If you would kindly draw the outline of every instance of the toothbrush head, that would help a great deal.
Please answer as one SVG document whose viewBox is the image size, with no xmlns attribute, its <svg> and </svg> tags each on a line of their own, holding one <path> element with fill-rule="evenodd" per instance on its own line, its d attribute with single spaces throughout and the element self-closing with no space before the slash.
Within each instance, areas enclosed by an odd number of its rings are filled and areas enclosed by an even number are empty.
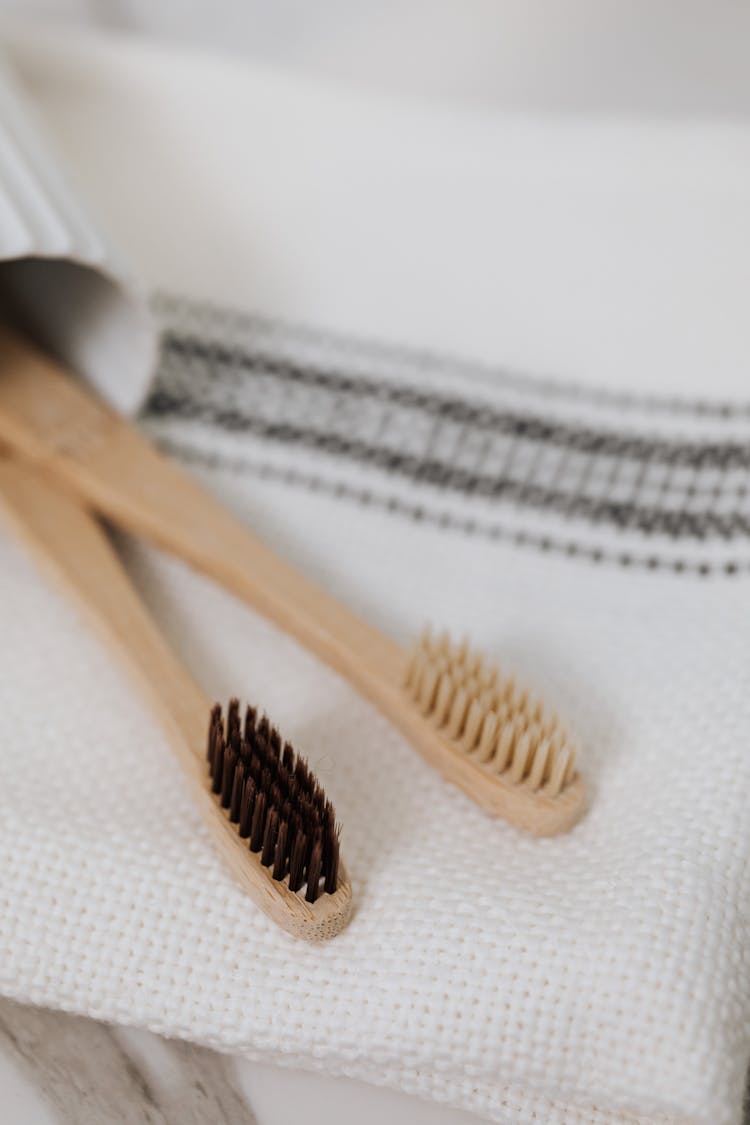
<svg viewBox="0 0 750 1125">
<path fill-rule="evenodd" d="M 585 803 L 585 787 L 576 767 L 575 746 L 555 713 L 549 711 L 510 675 L 505 676 L 479 653 L 472 652 L 466 643 L 453 644 L 445 633 L 436 638 L 428 628 L 414 647 L 407 661 L 403 685 L 423 719 L 427 719 L 434 744 L 440 747 L 444 773 L 489 811 L 533 832 L 546 835 L 568 830 L 581 814 Z"/>
<path fill-rule="evenodd" d="M 277 893 L 300 917 L 301 936 L 313 941 L 332 936 L 348 921 L 351 891 L 340 861 L 340 830 L 333 806 L 308 764 L 279 733 L 265 715 L 259 717 L 255 708 L 248 706 L 241 720 L 239 700 L 231 699 L 225 719 L 220 703 L 215 704 L 210 714 L 206 753 L 211 793 Z"/>
</svg>

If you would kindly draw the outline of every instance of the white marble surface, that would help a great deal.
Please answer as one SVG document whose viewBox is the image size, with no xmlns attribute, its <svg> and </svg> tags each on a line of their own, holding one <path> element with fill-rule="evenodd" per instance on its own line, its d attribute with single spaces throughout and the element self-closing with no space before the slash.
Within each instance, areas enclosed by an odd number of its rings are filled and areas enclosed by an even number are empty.
<svg viewBox="0 0 750 1125">
<path fill-rule="evenodd" d="M 146 1031 L 114 1027 L 67 1014 L 23 1006 L 8 1000 L 0 1000 L 0 1120 L 3 1125 L 101 1125 L 104 1121 L 132 1125 L 280 1125 L 304 1118 L 307 1125 L 379 1125 L 386 1119 L 396 1125 L 480 1125 L 480 1119 L 470 1114 L 410 1098 L 395 1092 L 348 1080 L 283 1070 L 220 1054 L 182 1041 L 164 1040 Z"/>
</svg>

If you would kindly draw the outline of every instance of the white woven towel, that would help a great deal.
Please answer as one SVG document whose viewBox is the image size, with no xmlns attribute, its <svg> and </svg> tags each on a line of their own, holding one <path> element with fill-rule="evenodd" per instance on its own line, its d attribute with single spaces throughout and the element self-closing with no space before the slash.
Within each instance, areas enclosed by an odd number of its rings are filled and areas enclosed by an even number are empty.
<svg viewBox="0 0 750 1125">
<path fill-rule="evenodd" d="M 614 1125 L 645 1121 L 737 1125 L 750 1042 L 748 744 L 750 713 L 744 670 L 750 665 L 747 405 L 671 404 L 560 390 L 474 367 L 288 329 L 269 319 L 232 320 L 187 305 L 168 308 L 163 364 L 143 423 L 277 549 L 379 626 L 405 641 L 430 620 L 472 637 L 562 711 L 577 734 L 591 791 L 591 810 L 570 836 L 540 842 L 490 820 L 431 772 L 392 728 L 324 667 L 216 587 L 141 545 L 122 543 L 126 563 L 165 631 L 208 691 L 222 699 L 235 692 L 260 702 L 319 771 L 338 808 L 358 908 L 348 930 L 323 948 L 302 948 L 263 918 L 225 875 L 154 721 L 70 609 L 46 588 L 22 552 L 0 531 L 0 988 L 5 994 L 188 1037 L 264 1059 L 365 1078 L 475 1110 L 505 1125 Z M 105 85 L 99 111 L 125 104 Z M 284 273 L 284 223 L 273 233 Z M 76 96 L 55 102 L 59 114 L 74 112 Z M 46 88 L 67 89 L 65 65 Z M 301 201 L 279 196 L 282 215 Z"/>
</svg>

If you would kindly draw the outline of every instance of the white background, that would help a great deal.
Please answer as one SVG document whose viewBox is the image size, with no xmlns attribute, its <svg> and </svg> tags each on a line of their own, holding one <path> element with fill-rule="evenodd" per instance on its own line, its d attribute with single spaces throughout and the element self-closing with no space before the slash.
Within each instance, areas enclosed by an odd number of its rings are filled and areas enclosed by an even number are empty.
<svg viewBox="0 0 750 1125">
<path fill-rule="evenodd" d="M 145 32 L 166 39 L 229 49 L 259 59 L 364 84 L 436 97 L 480 101 L 507 108 L 559 111 L 747 118 L 750 113 L 750 69 L 746 64 L 750 37 L 750 6 L 740 0 L 517 0 L 396 0 L 273 0 L 53 0 L 0 0 L 0 14 L 53 17 L 61 23 L 82 22 Z"/>
</svg>

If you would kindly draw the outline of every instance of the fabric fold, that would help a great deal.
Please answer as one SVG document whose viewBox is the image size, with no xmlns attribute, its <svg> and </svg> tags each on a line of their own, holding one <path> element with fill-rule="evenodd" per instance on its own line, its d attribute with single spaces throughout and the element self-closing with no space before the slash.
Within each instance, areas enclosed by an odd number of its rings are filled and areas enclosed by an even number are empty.
<svg viewBox="0 0 750 1125">
<path fill-rule="evenodd" d="M 118 408 L 132 413 L 145 395 L 155 360 L 154 332 L 145 293 L 110 241 L 103 236 L 88 210 L 74 194 L 32 109 L 28 106 L 5 58 L 0 54 L 0 298 L 40 342 L 91 383 Z"/>
<path fill-rule="evenodd" d="M 71 157 L 150 284 L 194 298 L 160 304 L 160 363 L 138 423 L 276 551 L 404 645 L 428 623 L 469 638 L 562 714 L 577 741 L 591 796 L 587 814 L 568 836 L 538 841 L 491 820 L 432 772 L 397 732 L 331 672 L 231 596 L 153 549 L 116 537 L 131 576 L 162 628 L 210 697 L 257 701 L 314 766 L 336 806 L 357 909 L 348 930 L 322 948 L 300 947 L 257 912 L 223 871 L 155 721 L 83 626 L 0 527 L 0 991 L 15 997 L 183 1037 L 266 1061 L 366 1079 L 471 1110 L 503 1125 L 739 1125 L 750 1039 L 749 701 L 745 683 L 750 657 L 750 413 L 746 395 L 747 339 L 732 313 L 748 252 L 742 131 L 615 128 L 462 119 L 359 97 L 217 59 L 95 40 L 22 53 Z M 701 365 L 716 344 L 716 377 Z M 629 391 L 621 377 L 638 360 Z"/>
</svg>

